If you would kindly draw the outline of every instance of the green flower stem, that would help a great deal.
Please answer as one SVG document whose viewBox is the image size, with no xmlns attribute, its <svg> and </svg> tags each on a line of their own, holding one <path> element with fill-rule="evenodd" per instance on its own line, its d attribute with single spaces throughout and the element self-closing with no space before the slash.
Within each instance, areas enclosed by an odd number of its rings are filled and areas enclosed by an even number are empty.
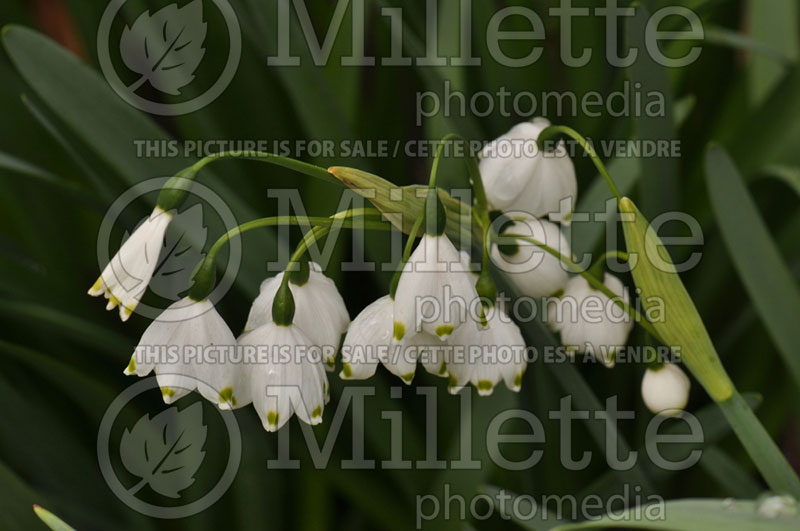
<svg viewBox="0 0 800 531">
<path fill-rule="evenodd" d="M 628 254 L 622 251 L 608 251 L 601 256 L 588 270 L 590 274 L 602 283 L 604 280 L 604 275 L 606 262 L 609 257 L 616 257 L 618 260 L 626 262 L 628 261 Z"/>
<path fill-rule="evenodd" d="M 227 151 L 205 157 L 191 166 L 191 172 L 195 175 L 203 168 L 209 164 L 218 160 L 227 159 L 235 159 L 254 160 L 268 163 L 296 171 L 303 174 L 331 183 L 341 186 L 342 183 L 329 174 L 327 169 L 308 163 L 266 152 L 254 151 Z"/>
<path fill-rule="evenodd" d="M 412 228 L 405 246 L 401 263 L 398 269 L 393 276 L 390 286 L 390 295 L 393 300 L 394 298 L 401 275 L 405 265 L 408 261 L 413 248 L 413 245 L 418 235 L 425 218 L 424 211 L 418 216 Z"/>
<path fill-rule="evenodd" d="M 321 218 L 325 220 L 323 223 L 315 223 L 314 227 L 304 234 L 303 238 L 292 255 L 286 267 L 286 271 L 293 271 L 307 250 L 314 244 L 330 232 L 333 227 L 346 228 L 362 228 L 370 230 L 392 230 L 391 223 L 384 221 L 364 221 L 356 225 L 351 221 L 355 218 L 366 217 L 382 217 L 381 213 L 377 209 L 371 208 L 364 208 L 360 209 L 352 209 L 339 212 L 327 218 Z M 282 284 L 287 284 L 291 275 L 284 275 Z"/>
<path fill-rule="evenodd" d="M 503 233 L 502 238 L 513 238 L 525 241 L 539 247 L 543 250 L 554 256 L 569 267 L 573 272 L 578 274 L 584 278 L 594 289 L 600 291 L 632 317 L 636 323 L 640 325 L 649 333 L 661 342 L 665 344 L 661 339 L 659 334 L 650 322 L 635 308 L 627 303 L 619 296 L 613 292 L 600 280 L 595 277 L 590 271 L 582 268 L 568 257 L 562 254 L 558 251 L 531 237 L 522 235 Z"/>
<path fill-rule="evenodd" d="M 420 229 L 425 218 L 423 213 L 416 220 L 409 234 L 409 237 L 406 243 L 402 257 L 402 261 L 403 265 L 407 262 L 413 249 L 413 245 L 419 234 Z"/>
<path fill-rule="evenodd" d="M 472 187 L 475 194 L 475 210 L 476 218 L 482 219 L 484 215 L 488 218 L 488 202 L 485 189 L 476 159 L 470 150 L 469 155 L 464 160 Z M 444 143 L 452 141 L 461 141 L 469 149 L 469 143 L 466 139 L 459 135 L 454 133 L 450 133 L 443 138 L 440 145 L 440 149 L 437 155 L 437 159 L 440 155 L 441 149 Z"/>
<path fill-rule="evenodd" d="M 565 126 L 554 126 L 548 127 L 541 132 L 538 138 L 537 143 L 540 149 L 544 150 L 544 143 L 553 139 L 559 134 L 565 134 L 579 143 L 579 144 L 590 157 L 599 172 L 605 180 L 608 186 L 616 198 L 620 200 L 622 197 L 615 183 L 598 155 L 592 146 L 585 138 L 572 128 Z"/>
<path fill-rule="evenodd" d="M 380 212 L 372 208 L 346 210 L 329 217 L 279 216 L 261 218 L 250 221 L 233 228 L 223 235 L 213 244 L 205 258 L 199 263 L 192 276 L 192 286 L 189 293 L 189 297 L 198 301 L 206 298 L 214 287 L 216 274 L 215 261 L 219 250 L 233 238 L 251 230 L 264 227 L 284 225 L 321 226 L 331 227 L 335 225 L 344 228 L 363 228 L 369 230 L 392 230 L 391 224 L 382 220 Z M 365 218 L 356 224 L 355 218 Z"/>
<path fill-rule="evenodd" d="M 197 177 L 199 171 L 212 162 L 225 159 L 235 159 L 256 160 L 269 163 L 289 169 L 341 186 L 342 183 L 329 174 L 326 169 L 307 163 L 265 152 L 251 151 L 227 151 L 202 158 L 194 164 L 180 171 L 165 183 L 157 199 L 157 206 L 166 211 L 178 208 L 183 203 L 192 184 Z"/>
</svg>

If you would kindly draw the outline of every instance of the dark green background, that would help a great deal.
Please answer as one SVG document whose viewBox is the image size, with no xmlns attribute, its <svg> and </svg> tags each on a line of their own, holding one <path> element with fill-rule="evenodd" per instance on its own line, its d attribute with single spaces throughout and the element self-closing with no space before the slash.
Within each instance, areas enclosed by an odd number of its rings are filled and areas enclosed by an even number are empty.
<svg viewBox="0 0 800 531">
<path fill-rule="evenodd" d="M 545 16 L 553 2 L 474 1 L 473 18 L 475 53 L 486 59 L 482 68 L 340 67 L 338 58 L 349 53 L 349 11 L 327 67 L 313 66 L 303 45 L 293 49 L 305 59 L 299 68 L 267 68 L 265 59 L 276 47 L 274 2 L 232 1 L 243 29 L 243 56 L 235 78 L 221 97 L 199 112 L 172 118 L 144 115 L 118 99 L 98 71 L 95 37 L 105 1 L 32 2 L 4 0 L 0 6 L 0 24 L 16 24 L 68 40 L 87 66 L 73 64 L 54 45 L 18 26 L 3 32 L 0 60 L 0 380 L 0 527 L 11 530 L 41 526 L 30 509 L 33 502 L 45 506 L 77 528 L 193 528 L 407 529 L 414 525 L 416 495 L 431 493 L 441 497 L 444 482 L 466 495 L 491 485 L 526 494 L 614 494 L 629 479 L 609 472 L 594 441 L 603 426 L 576 426 L 575 451 L 592 450 L 596 454 L 588 470 L 567 473 L 559 462 L 558 428 L 546 416 L 567 393 L 588 404 L 617 394 L 621 408 L 636 410 L 636 420 L 620 422 L 620 432 L 634 448 L 641 446 L 648 415 L 639 397 L 642 366 L 625 364 L 611 371 L 593 364 L 559 368 L 539 363 L 528 368 L 522 393 L 514 395 L 501 386 L 490 399 L 474 399 L 474 455 L 485 462 L 479 472 L 341 470 L 340 462 L 350 456 L 350 411 L 327 470 L 311 468 L 296 420 L 291 423 L 293 453 L 305 463 L 300 471 L 267 470 L 266 459 L 276 455 L 277 435 L 264 433 L 252 407 L 235 412 L 243 435 L 243 461 L 234 485 L 214 507 L 183 521 L 148 520 L 123 505 L 105 485 L 96 458 L 97 427 L 107 406 L 130 382 L 121 372 L 148 321 L 136 315 L 125 325 L 85 293 L 99 273 L 95 250 L 99 223 L 114 198 L 138 181 L 173 174 L 191 160 L 136 158 L 133 139 L 436 139 L 451 131 L 486 141 L 501 135 L 520 118 L 498 116 L 429 121 L 422 129 L 414 126 L 416 92 L 437 89 L 445 78 L 468 93 L 487 90 L 611 92 L 627 79 L 669 94 L 671 120 L 547 116 L 597 140 L 675 134 L 683 146 L 680 160 L 619 161 L 610 167 L 649 216 L 677 207 L 701 221 L 706 241 L 702 263 L 683 276 L 730 374 L 742 391 L 762 394 L 759 415 L 795 467 L 800 463 L 797 388 L 778 353 L 775 337 L 763 324 L 770 318 L 755 306 L 721 234 L 707 192 L 703 162 L 708 142 L 718 141 L 731 152 L 793 278 L 786 290 L 796 290 L 800 235 L 797 176 L 800 163 L 800 71 L 798 67 L 798 7 L 794 1 L 684 0 L 703 20 L 707 34 L 700 60 L 686 68 L 668 71 L 641 60 L 625 71 L 605 63 L 605 20 L 594 17 L 575 20 L 574 47 L 591 47 L 594 59 L 583 68 L 567 68 L 558 60 L 559 20 Z M 764 488 L 736 440 L 722 426 L 707 397 L 695 383 L 689 409 L 705 411 L 707 444 L 700 464 L 676 475 L 655 472 L 642 454 L 633 479 L 647 477 L 651 490 L 665 497 L 754 497 Z M 339 189 L 269 166 L 239 160 L 220 163 L 199 179 L 206 185 L 225 182 L 224 197 L 240 221 L 275 213 L 267 188 L 299 187 L 309 215 L 329 215 L 338 204 Z M 485 455 L 484 430 L 493 413 L 509 406 L 531 410 L 546 424 L 548 442 L 542 462 L 533 469 L 514 473 L 494 469 Z M 506 4 L 531 5 L 545 20 L 548 35 L 542 60 L 525 69 L 502 68 L 488 58 L 482 33 L 491 15 Z M 400 383 L 379 368 L 376 397 L 366 402 L 367 457 L 388 460 L 389 430 L 381 410 L 404 411 L 404 457 L 412 460 L 424 458 L 425 403 L 413 387 L 404 389 L 401 401 L 389 398 L 389 387 Z M 273 230 L 261 230 L 244 237 L 245 262 L 235 286 L 218 308 L 237 334 L 279 242 Z M 367 52 L 389 55 L 388 27 L 378 14 L 380 5 L 403 5 L 407 52 L 414 56 L 424 34 L 424 3 L 367 2 Z M 398 184 L 425 183 L 431 160 L 402 158 L 314 160 L 310 163 L 362 167 Z M 326 272 L 336 280 L 352 316 L 387 290 L 390 273 L 342 273 L 335 264 Z M 447 395 L 443 383 L 419 371 L 414 385 L 437 385 L 440 458 L 458 457 L 458 398 Z M 227 48 L 227 35 L 209 18 L 208 65 L 219 64 Z M 319 36 L 332 16 L 335 2 L 308 1 Z M 588 158 L 575 159 L 581 197 L 598 181 Z M 439 33 L 443 55 L 458 49 L 458 24 L 446 23 Z M 368 257 L 387 261 L 389 246 L 386 234 L 369 235 Z M 329 428 L 343 383 L 332 374 L 333 399 L 317 432 L 320 440 Z M 157 391 L 137 398 L 138 415 L 163 409 Z M 444 161 L 443 185 L 464 186 L 458 165 Z M 129 230 L 153 205 L 142 199 L 118 230 Z M 128 2 L 127 23 L 146 8 L 154 11 L 170 2 Z M 457 2 L 441 0 L 439 20 L 458 20 Z M 796 335 L 797 315 L 782 315 L 784 337 Z M 209 448 L 220 448 L 221 425 L 209 423 Z M 472 525 L 484 529 L 515 525 L 495 517 Z M 576 235 L 584 251 L 596 250 L 599 240 Z M 536 329 L 525 331 L 533 345 L 549 341 Z M 526 55 L 528 44 L 512 43 L 508 55 Z M 211 68 L 198 72 L 197 87 L 208 86 Z M 228 454 L 222 450 L 207 457 L 218 468 Z M 349 251 L 346 234 L 337 252 L 342 259 Z M 209 220 L 209 239 L 216 239 L 220 229 Z M 526 456 L 526 448 L 508 448 L 508 455 Z M 630 343 L 643 344 L 644 336 L 637 328 Z M 429 525 L 459 527 L 461 523 L 440 521 Z M 213 480 L 197 477 L 200 491 Z M 652 10 L 669 2 L 646 2 Z M 639 17 L 627 29 L 635 36 Z"/>
</svg>

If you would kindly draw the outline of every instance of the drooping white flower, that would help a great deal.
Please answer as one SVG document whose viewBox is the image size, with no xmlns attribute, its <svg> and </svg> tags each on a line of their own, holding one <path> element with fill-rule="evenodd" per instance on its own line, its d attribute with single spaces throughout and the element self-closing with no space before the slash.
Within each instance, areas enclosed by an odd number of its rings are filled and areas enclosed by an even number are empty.
<svg viewBox="0 0 800 531">
<path fill-rule="evenodd" d="M 253 347 L 264 350 L 263 355 L 258 356 L 259 362 L 250 368 L 250 387 L 253 404 L 266 431 L 276 431 L 295 414 L 305 423 L 314 425 L 321 423 L 324 406 L 328 399 L 328 384 L 323 362 L 319 357 L 319 347 L 295 324 L 284 326 L 269 321 L 239 338 L 239 345 L 244 348 Z"/>
<path fill-rule="evenodd" d="M 626 343 L 633 326 L 632 318 L 620 307 L 602 292 L 591 287 L 587 280 L 581 276 L 575 276 L 569 280 L 560 299 L 547 301 L 547 323 L 555 332 L 560 332 L 562 343 L 573 352 L 591 355 L 609 367 L 614 365 L 616 354 Z M 625 303 L 629 303 L 629 296 L 622 282 L 616 277 L 607 273 L 604 277 L 604 284 L 613 293 L 620 297 Z"/>
<path fill-rule="evenodd" d="M 519 328 L 497 304 L 486 310 L 487 323 L 483 326 L 479 323 L 467 323 L 458 328 L 447 342 L 451 347 L 446 360 L 446 367 L 450 377 L 450 393 L 456 393 L 468 383 L 472 383 L 477 389 L 480 396 L 490 395 L 497 384 L 502 380 L 511 391 L 519 391 L 523 374 L 526 368 L 526 346 Z"/>
<path fill-rule="evenodd" d="M 347 330 L 350 320 L 344 301 L 339 293 L 333 280 L 324 275 L 320 266 L 313 262 L 309 262 L 310 269 L 308 279 L 304 284 L 298 285 L 290 280 L 289 284 L 296 306 L 294 322 L 314 344 L 322 348 L 328 355 L 326 361 L 329 367 L 333 366 L 342 335 Z M 246 323 L 244 333 L 248 333 L 262 325 L 272 322 L 272 307 L 274 299 L 285 273 L 264 280 L 261 285 L 259 294 L 253 303 Z"/>
<path fill-rule="evenodd" d="M 643 378 L 641 389 L 643 400 L 648 409 L 655 414 L 670 416 L 678 416 L 688 402 L 691 383 L 688 377 L 676 364 L 666 363 L 658 368 L 648 368 Z"/>
<path fill-rule="evenodd" d="M 522 211 L 537 217 L 549 216 L 550 220 L 568 222 L 569 214 L 560 215 L 560 201 L 571 197 L 573 210 L 577 195 L 577 182 L 574 166 L 563 143 L 559 143 L 555 151 L 548 153 L 541 153 L 536 146 L 536 141 L 542 131 L 551 124 L 545 118 L 537 118 L 532 121 L 518 124 L 507 133 L 487 145 L 483 150 L 480 163 L 480 171 L 489 202 L 493 209 L 505 211 Z"/>
<path fill-rule="evenodd" d="M 342 347 L 343 368 L 340 374 L 341 379 L 361 380 L 369 378 L 375 374 L 378 363 L 382 363 L 391 373 L 399 377 L 407 384 L 411 382 L 414 376 L 418 360 L 422 361 L 427 371 L 441 376 L 441 363 L 436 364 L 436 353 L 430 354 L 429 351 L 441 345 L 441 340 L 424 332 L 412 335 L 408 334 L 400 340 L 393 338 L 393 326 L 394 302 L 389 295 L 385 295 L 372 303 L 359 313 L 350 325 Z"/>
<path fill-rule="evenodd" d="M 512 254 L 505 254 L 510 247 L 493 242 L 491 253 L 492 262 L 508 275 L 510 279 L 523 295 L 534 298 L 551 296 L 564 288 L 569 278 L 567 269 L 560 259 L 530 242 L 517 239 L 509 242 L 516 244 L 511 246 Z M 558 225 L 551 222 L 530 217 L 517 219 L 503 229 L 504 233 L 526 236 L 544 244 L 570 258 L 571 253 L 569 244 Z"/>
<path fill-rule="evenodd" d="M 246 369 L 237 358 L 231 356 L 236 346 L 236 341 L 229 327 L 208 299 L 197 302 L 187 297 L 176 302 L 166 309 L 159 318 L 151 323 L 145 331 L 124 373 L 145 376 L 154 369 L 165 403 L 172 403 L 196 388 L 204 398 L 224 409 L 240 407 L 250 403 L 249 383 L 246 374 Z"/>
<path fill-rule="evenodd" d="M 106 309 L 110 310 L 119 305 L 120 320 L 126 321 L 134 310 L 153 276 L 163 244 L 165 234 L 173 215 L 157 206 L 147 220 L 143 222 L 123 244 L 117 253 L 108 263 L 95 283 L 88 291 L 88 295 L 95 296 L 104 295 L 108 302 Z"/>
<path fill-rule="evenodd" d="M 463 266 L 459 252 L 445 234 L 437 235 L 425 234 L 405 265 L 399 281 L 395 297 L 393 335 L 395 339 L 401 340 L 408 334 L 412 335 L 423 331 L 436 336 L 443 340 L 467 320 L 468 309 L 477 299 L 475 282 L 470 273 Z"/>
</svg>

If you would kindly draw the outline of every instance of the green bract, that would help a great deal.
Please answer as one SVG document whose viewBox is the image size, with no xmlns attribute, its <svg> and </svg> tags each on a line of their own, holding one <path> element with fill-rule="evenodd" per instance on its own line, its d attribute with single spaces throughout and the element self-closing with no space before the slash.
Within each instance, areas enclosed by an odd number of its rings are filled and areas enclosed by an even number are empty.
<svg viewBox="0 0 800 531">
<path fill-rule="evenodd" d="M 630 260 L 632 274 L 637 287 L 641 289 L 641 297 L 646 311 L 655 305 L 658 298 L 662 299 L 665 310 L 664 319 L 652 323 L 667 346 L 680 348 L 681 358 L 715 401 L 723 401 L 731 397 L 734 391 L 732 383 L 726 374 L 700 316 L 662 242 L 643 215 L 629 198 L 623 197 L 619 202 L 625 239 Z"/>
</svg>

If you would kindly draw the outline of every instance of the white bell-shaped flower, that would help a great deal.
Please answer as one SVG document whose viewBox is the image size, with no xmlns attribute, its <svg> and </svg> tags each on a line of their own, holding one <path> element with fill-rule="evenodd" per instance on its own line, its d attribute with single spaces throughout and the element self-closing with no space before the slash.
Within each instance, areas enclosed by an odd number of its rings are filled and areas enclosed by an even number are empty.
<svg viewBox="0 0 800 531">
<path fill-rule="evenodd" d="M 266 431 L 276 431 L 295 414 L 305 423 L 314 425 L 321 423 L 324 406 L 328 399 L 328 384 L 323 362 L 320 358 L 320 349 L 295 323 L 285 326 L 270 322 L 256 328 L 239 339 L 239 344 L 246 353 L 248 346 L 257 349 L 259 362 L 250 369 L 250 387 L 253 404 Z"/>
<path fill-rule="evenodd" d="M 440 375 L 441 363 L 433 369 L 431 357 L 427 355 L 430 348 L 435 348 L 442 341 L 424 332 L 413 335 L 406 335 L 399 341 L 393 338 L 393 326 L 394 302 L 389 295 L 385 295 L 372 303 L 359 313 L 351 324 L 345 337 L 342 349 L 343 368 L 340 374 L 341 379 L 361 380 L 369 378 L 375 374 L 378 363 L 382 363 L 391 373 L 399 377 L 407 384 L 411 382 L 414 376 L 418 360 L 422 361 L 429 372 L 435 369 L 435 374 Z"/>
<path fill-rule="evenodd" d="M 443 340 L 466 321 L 470 306 L 474 304 L 478 298 L 473 277 L 461 262 L 461 255 L 446 235 L 425 234 L 405 265 L 399 281 L 395 297 L 393 335 L 396 340 L 401 340 L 407 335 L 414 335 L 424 331 Z"/>
<path fill-rule="evenodd" d="M 88 294 L 92 296 L 104 295 L 108 301 L 106 309 L 110 310 L 118 306 L 121 320 L 126 321 L 134 310 L 153 276 L 163 244 L 165 234 L 173 215 L 156 206 L 151 214 L 122 245 L 116 255 L 110 260 L 93 286 L 89 289 Z"/>
<path fill-rule="evenodd" d="M 509 239 L 510 246 L 493 243 L 491 253 L 492 262 L 506 274 L 523 295 L 534 298 L 548 297 L 563 290 L 569 278 L 567 267 L 560 259 L 532 243 L 519 239 L 513 240 Z M 558 225 L 548 221 L 530 217 L 522 219 L 517 219 L 503 228 L 503 233 L 526 236 L 544 244 L 565 256 L 571 257 L 570 245 Z M 505 254 L 510 249 L 513 254 Z"/>
<path fill-rule="evenodd" d="M 480 396 L 490 395 L 497 384 L 502 380 L 511 391 L 519 391 L 527 360 L 526 346 L 519 328 L 496 303 L 493 307 L 485 310 L 486 324 L 474 323 L 467 323 L 458 328 L 447 342 L 451 347 L 446 360 L 446 367 L 450 377 L 450 393 L 456 393 L 468 383 L 472 383 L 477 389 Z"/>
<path fill-rule="evenodd" d="M 320 266 L 313 262 L 309 262 L 309 273 L 307 281 L 300 286 L 290 280 L 289 285 L 296 307 L 294 322 L 314 344 L 322 348 L 326 356 L 326 364 L 332 369 L 341 339 L 341 335 L 347 330 L 350 320 L 344 301 L 339 293 L 333 280 L 324 275 Z M 245 334 L 267 323 L 272 322 L 272 305 L 276 294 L 285 273 L 283 272 L 276 276 L 268 278 L 262 282 L 259 294 L 253 303 L 244 330 Z"/>
<path fill-rule="evenodd" d="M 574 166 L 563 143 L 559 143 L 555 151 L 546 153 L 540 151 L 536 145 L 536 141 L 543 130 L 551 124 L 545 118 L 537 118 L 532 121 L 518 124 L 507 133 L 485 146 L 481 156 L 480 171 L 489 203 L 493 209 L 504 211 L 522 211 L 537 217 L 549 216 L 550 220 L 568 222 L 570 213 L 561 214 L 561 201 L 570 197 L 572 210 L 577 197 L 577 182 Z"/>
<path fill-rule="evenodd" d="M 246 368 L 235 354 L 236 342 L 232 332 L 209 300 L 196 302 L 187 297 L 176 302 L 166 309 L 159 318 L 151 323 L 145 331 L 124 373 L 144 376 L 154 370 L 165 402 L 170 404 L 196 389 L 207 399 L 224 409 L 240 407 L 251 403 Z"/>
<path fill-rule="evenodd" d="M 547 301 L 547 324 L 555 331 L 560 332 L 562 342 L 571 352 L 591 355 L 609 367 L 614 365 L 616 354 L 626 343 L 633 326 L 632 318 L 617 304 L 602 292 L 591 287 L 587 280 L 581 276 L 575 276 L 569 280 L 560 298 Z M 620 297 L 625 303 L 629 303 L 629 296 L 622 282 L 616 277 L 607 273 L 604 277 L 604 284 L 613 293 Z"/>
<path fill-rule="evenodd" d="M 670 416 L 678 416 L 688 403 L 690 387 L 690 379 L 676 364 L 666 363 L 658 368 L 647 368 L 642 381 L 641 391 L 644 402 L 648 409 L 655 414 Z"/>
</svg>

